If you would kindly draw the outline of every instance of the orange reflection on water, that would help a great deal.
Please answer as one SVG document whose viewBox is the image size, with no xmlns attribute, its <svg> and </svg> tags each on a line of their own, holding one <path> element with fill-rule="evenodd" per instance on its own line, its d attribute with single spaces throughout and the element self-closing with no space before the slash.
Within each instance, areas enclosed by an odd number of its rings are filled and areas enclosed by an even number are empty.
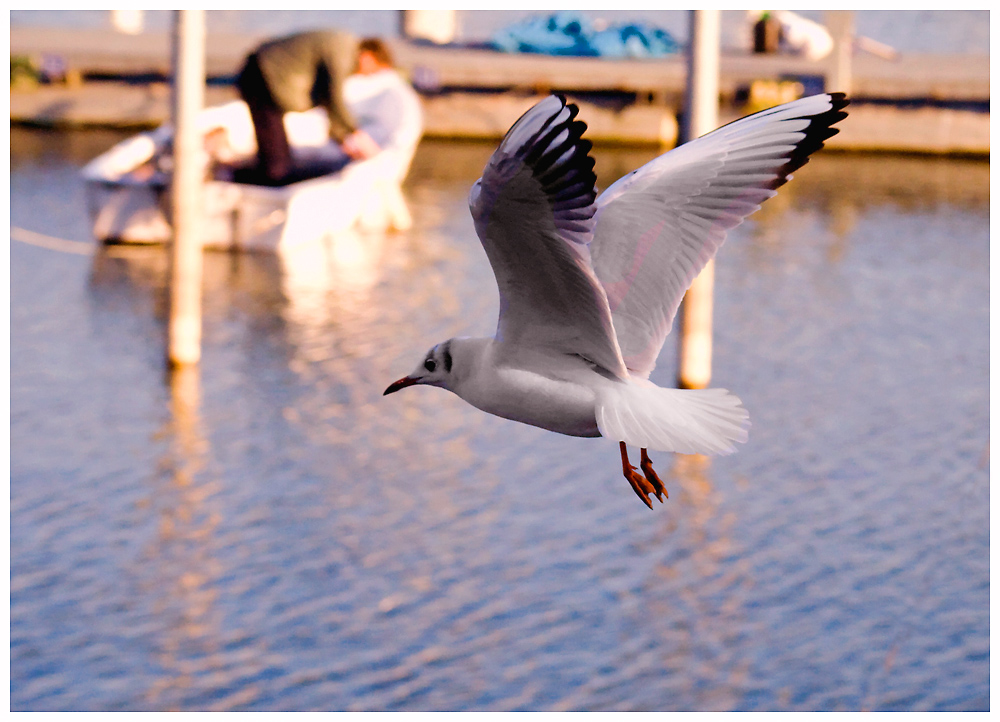
<svg viewBox="0 0 1000 722">
<path fill-rule="evenodd" d="M 199 413 L 201 399 L 200 372 L 197 366 L 185 366 L 171 371 L 167 379 L 170 391 L 170 415 L 159 434 L 170 442 L 160 464 L 162 484 L 153 491 L 150 506 L 160 517 L 158 536 L 146 553 L 149 593 L 157 599 L 151 610 L 158 630 L 153 643 L 159 648 L 156 658 L 164 673 L 143 696 L 152 709 L 181 709 L 185 696 L 202 686 L 223 663 L 219 650 L 218 613 L 215 607 L 219 592 L 217 581 L 221 567 L 212 554 L 212 538 L 221 520 L 220 515 L 212 510 L 208 500 L 216 490 L 216 485 L 205 480 L 203 473 L 210 450 Z"/>
</svg>

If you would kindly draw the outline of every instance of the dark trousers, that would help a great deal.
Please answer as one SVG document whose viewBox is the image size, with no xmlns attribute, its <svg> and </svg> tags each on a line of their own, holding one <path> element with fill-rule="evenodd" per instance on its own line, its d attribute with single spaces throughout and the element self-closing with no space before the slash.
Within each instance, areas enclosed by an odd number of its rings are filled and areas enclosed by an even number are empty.
<svg viewBox="0 0 1000 722">
<path fill-rule="evenodd" d="M 254 126 L 258 148 L 258 167 L 252 171 L 252 177 L 240 179 L 262 185 L 282 185 L 292 180 L 293 160 L 283 121 L 284 113 L 275 101 L 262 74 L 255 55 L 250 55 L 237 81 L 237 86 L 242 97 L 249 107 Z"/>
</svg>

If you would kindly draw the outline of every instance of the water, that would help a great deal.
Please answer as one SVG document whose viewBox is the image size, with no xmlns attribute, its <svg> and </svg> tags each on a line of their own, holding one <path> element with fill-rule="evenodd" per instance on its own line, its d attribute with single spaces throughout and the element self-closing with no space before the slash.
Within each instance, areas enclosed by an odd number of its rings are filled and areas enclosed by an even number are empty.
<svg viewBox="0 0 1000 722">
<path fill-rule="evenodd" d="M 861 10 L 855 12 L 857 32 L 905 52 L 928 53 L 970 53 L 989 54 L 989 11 L 905 10 Z M 215 10 L 207 12 L 208 31 L 277 35 L 315 27 L 332 26 L 344 27 L 360 35 L 397 36 L 399 31 L 399 10 L 319 10 L 309 11 Z M 473 42 L 487 40 L 499 29 L 545 11 L 531 10 L 458 11 L 457 40 Z M 10 16 L 11 25 L 43 25 L 69 27 L 110 28 L 109 12 L 96 10 L 11 10 Z M 590 20 L 612 23 L 641 22 L 650 23 L 663 28 L 682 41 L 687 37 L 687 12 L 682 10 L 583 10 Z M 743 11 L 724 11 L 721 20 L 722 43 L 726 47 L 749 47 L 749 36 Z M 146 29 L 163 31 L 169 27 L 169 11 L 147 9 L 145 16 Z M 800 11 L 803 16 L 822 23 L 823 11 Z"/>
<path fill-rule="evenodd" d="M 207 253 L 201 371 L 169 381 L 163 371 L 165 255 L 161 248 L 109 248 L 89 257 L 11 242 L 10 706 L 16 710 L 828 710 L 989 710 L 989 163 L 822 153 L 726 243 L 718 259 L 714 382 L 741 395 L 753 421 L 749 443 L 724 459 L 654 455 L 671 497 L 647 511 L 621 477 L 615 444 L 560 436 L 484 415 L 437 388 L 416 388 L 383 398 L 382 389 L 412 368 L 429 345 L 452 335 L 490 333 L 498 309 L 491 271 L 474 236 L 464 196 L 492 149 L 485 144 L 423 143 L 406 187 L 417 226 L 407 234 L 346 239 L 287 258 Z M 75 241 L 89 238 L 78 168 L 120 135 L 11 130 L 11 225 Z M 601 186 L 649 158 L 649 151 L 598 150 Z M 669 340 L 653 379 L 670 385 L 675 367 Z"/>
</svg>

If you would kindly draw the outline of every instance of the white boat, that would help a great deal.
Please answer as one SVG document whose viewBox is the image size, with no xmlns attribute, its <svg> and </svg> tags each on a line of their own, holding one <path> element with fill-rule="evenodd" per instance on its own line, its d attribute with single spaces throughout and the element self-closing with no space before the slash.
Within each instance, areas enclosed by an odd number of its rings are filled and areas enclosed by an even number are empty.
<svg viewBox="0 0 1000 722">
<path fill-rule="evenodd" d="M 365 161 L 350 162 L 338 145 L 329 139 L 327 113 L 321 108 L 285 115 L 285 124 L 296 165 L 322 165 L 340 170 L 278 188 L 232 182 L 231 167 L 254 162 L 257 144 L 249 111 L 243 100 L 205 109 L 199 116 L 199 125 L 206 137 L 214 138 L 213 150 L 206 149 L 202 159 L 207 177 L 204 192 L 202 238 L 204 247 L 275 252 L 353 228 L 368 230 L 407 229 L 412 221 L 400 188 L 422 133 L 420 101 L 413 89 L 395 70 L 384 70 L 372 75 L 353 75 L 344 82 L 345 97 L 360 126 L 382 147 L 381 152 Z M 172 128 L 168 125 L 123 141 L 89 163 L 83 170 L 94 236 L 98 241 L 147 244 L 166 243 L 172 236 L 167 214 Z M 208 134 L 222 128 L 226 133 Z"/>
</svg>

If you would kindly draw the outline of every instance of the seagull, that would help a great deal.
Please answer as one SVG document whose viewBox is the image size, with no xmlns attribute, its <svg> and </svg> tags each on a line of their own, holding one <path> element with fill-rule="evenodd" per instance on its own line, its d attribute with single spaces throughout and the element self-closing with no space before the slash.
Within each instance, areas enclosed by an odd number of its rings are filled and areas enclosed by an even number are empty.
<svg viewBox="0 0 1000 722">
<path fill-rule="evenodd" d="M 689 454 L 730 453 L 748 438 L 749 416 L 738 397 L 723 389 L 662 388 L 648 380 L 687 287 L 723 244 L 727 233 L 755 211 L 838 130 L 831 126 L 846 117 L 847 98 L 838 92 L 807 97 L 744 117 L 667 152 L 618 180 L 598 196 L 590 141 L 582 138 L 587 125 L 577 118 L 579 108 L 561 95 L 550 95 L 529 109 L 508 131 L 470 191 L 469 204 L 475 228 L 493 270 L 501 300 L 496 334 L 489 338 L 454 337 L 431 348 L 413 372 L 389 385 L 383 396 L 413 385 L 437 386 L 450 391 L 482 411 L 566 435 L 618 440 L 623 474 L 639 498 L 651 509 L 651 493 L 662 503 L 668 493 L 653 467 L 648 450 Z M 639 469 L 630 464 L 626 446 L 640 447 Z"/>
</svg>

